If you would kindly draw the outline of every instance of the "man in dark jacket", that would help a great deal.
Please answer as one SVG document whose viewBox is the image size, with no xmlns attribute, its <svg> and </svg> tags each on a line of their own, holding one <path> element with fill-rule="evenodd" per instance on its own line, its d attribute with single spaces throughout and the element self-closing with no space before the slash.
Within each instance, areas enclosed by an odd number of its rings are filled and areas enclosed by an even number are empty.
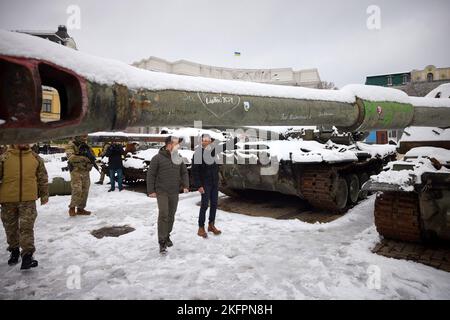
<svg viewBox="0 0 450 320">
<path fill-rule="evenodd" d="M 209 217 L 208 232 L 213 232 L 214 235 L 218 235 L 222 232 L 216 228 L 215 225 L 216 212 L 218 203 L 219 169 L 218 159 L 217 156 L 228 147 L 228 144 L 223 143 L 219 145 L 219 141 L 212 142 L 210 135 L 206 134 L 202 135 L 201 147 L 198 147 L 195 151 L 192 162 L 192 173 L 195 186 L 201 194 L 201 205 L 199 214 L 198 225 L 199 225 L 198 234 L 200 237 L 207 238 L 207 234 L 205 230 L 206 211 L 210 205 Z M 233 149 L 238 141 L 236 137 L 233 142 Z"/>
<path fill-rule="evenodd" d="M 117 143 L 113 143 L 107 148 L 105 155 L 109 159 L 108 164 L 109 174 L 111 186 L 108 192 L 111 192 L 115 190 L 115 174 L 117 174 L 117 178 L 119 191 L 123 191 L 122 179 L 123 181 L 123 172 L 122 168 L 123 168 L 122 156 L 125 154 L 122 145 Z"/>
<path fill-rule="evenodd" d="M 152 158 L 147 174 L 147 191 L 149 197 L 156 197 L 159 211 L 158 220 L 158 240 L 160 247 L 160 253 L 167 253 L 167 247 L 171 247 L 173 244 L 170 238 L 170 234 L 172 230 L 179 197 L 180 190 L 186 193 L 189 191 L 189 179 L 186 166 L 183 162 L 181 157 L 178 153 L 179 139 L 175 137 L 168 136 L 165 141 L 165 146 L 160 149 L 158 154 Z"/>
</svg>

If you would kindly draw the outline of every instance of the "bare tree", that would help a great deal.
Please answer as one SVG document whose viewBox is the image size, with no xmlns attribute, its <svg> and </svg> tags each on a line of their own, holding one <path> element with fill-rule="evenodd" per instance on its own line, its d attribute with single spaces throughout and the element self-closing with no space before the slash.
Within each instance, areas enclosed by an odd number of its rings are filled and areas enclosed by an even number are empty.
<svg viewBox="0 0 450 320">
<path fill-rule="evenodd" d="M 338 89 L 333 82 L 323 81 L 322 80 L 319 84 L 318 88 L 321 89 L 327 89 L 338 90 Z"/>
</svg>

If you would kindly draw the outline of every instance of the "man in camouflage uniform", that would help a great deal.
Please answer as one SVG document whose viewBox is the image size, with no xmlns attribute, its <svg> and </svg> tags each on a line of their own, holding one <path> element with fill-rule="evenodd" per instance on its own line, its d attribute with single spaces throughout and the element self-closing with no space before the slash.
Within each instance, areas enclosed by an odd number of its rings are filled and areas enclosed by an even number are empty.
<svg viewBox="0 0 450 320">
<path fill-rule="evenodd" d="M 104 180 L 107 170 L 106 165 L 102 163 L 101 168 L 100 176 L 99 181 L 95 182 L 95 184 L 103 185 Z M 103 159 L 105 156 L 107 151 L 111 144 L 112 143 L 106 142 L 105 142 L 100 153 L 100 157 Z"/>
<path fill-rule="evenodd" d="M 38 266 L 38 262 L 32 258 L 35 251 L 34 240 L 34 225 L 37 214 L 35 201 L 40 197 L 42 206 L 48 202 L 48 176 L 42 159 L 30 149 L 29 145 L 12 145 L 5 153 L 0 156 L 0 189 L 1 219 L 7 236 L 8 249 L 11 253 L 8 264 L 13 265 L 17 263 L 20 255 L 20 251 L 19 247 L 22 248 L 22 262 L 21 269 L 27 269 Z"/>
<path fill-rule="evenodd" d="M 93 167 L 93 164 L 87 156 L 86 151 L 93 154 L 93 150 L 87 145 L 87 135 L 78 136 L 70 143 L 66 149 L 66 151 L 71 178 L 71 201 L 69 205 L 69 216 L 84 215 L 89 215 L 92 213 L 85 209 L 87 201 L 90 184 L 90 172 Z"/>
</svg>

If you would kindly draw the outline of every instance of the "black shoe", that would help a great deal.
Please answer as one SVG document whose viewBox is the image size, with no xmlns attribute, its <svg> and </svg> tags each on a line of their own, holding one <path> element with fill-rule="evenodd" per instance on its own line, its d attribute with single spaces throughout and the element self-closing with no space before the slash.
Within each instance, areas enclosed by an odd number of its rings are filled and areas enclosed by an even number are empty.
<svg viewBox="0 0 450 320">
<path fill-rule="evenodd" d="M 8 261 L 8 265 L 12 266 L 13 265 L 17 264 L 20 256 L 20 252 L 19 248 L 15 248 L 11 250 L 11 252 L 10 257 Z"/>
<path fill-rule="evenodd" d="M 113 192 L 115 190 L 113 189 L 109 189 L 108 192 Z"/>
<path fill-rule="evenodd" d="M 38 261 L 34 260 L 32 254 L 25 254 L 22 258 L 22 262 L 21 269 L 24 270 L 25 270 L 39 266 L 38 265 Z"/>
<path fill-rule="evenodd" d="M 168 247 L 172 247 L 173 246 L 173 242 L 171 240 L 169 236 L 166 241 L 167 248 Z"/>
<path fill-rule="evenodd" d="M 95 183 L 95 184 L 102 185 L 103 185 L 103 182 L 102 181 L 98 181 L 96 182 Z"/>
<path fill-rule="evenodd" d="M 167 252 L 167 247 L 165 243 L 164 244 L 160 244 L 160 253 L 162 254 L 166 254 Z"/>
</svg>

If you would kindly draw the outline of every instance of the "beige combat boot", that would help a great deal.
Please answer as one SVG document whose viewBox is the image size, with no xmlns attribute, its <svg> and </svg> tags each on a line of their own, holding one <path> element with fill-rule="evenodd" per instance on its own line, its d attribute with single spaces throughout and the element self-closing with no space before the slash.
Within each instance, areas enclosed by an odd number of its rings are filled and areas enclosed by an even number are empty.
<svg viewBox="0 0 450 320">
<path fill-rule="evenodd" d="M 76 214 L 75 207 L 70 207 L 69 210 L 69 216 L 72 216 L 70 217 L 76 216 Z"/>
<path fill-rule="evenodd" d="M 91 213 L 92 212 L 81 208 L 77 208 L 77 215 L 90 215 Z"/>
<path fill-rule="evenodd" d="M 198 231 L 197 235 L 198 233 L 198 236 L 205 238 L 207 238 L 207 234 L 204 227 L 199 227 Z"/>
</svg>

